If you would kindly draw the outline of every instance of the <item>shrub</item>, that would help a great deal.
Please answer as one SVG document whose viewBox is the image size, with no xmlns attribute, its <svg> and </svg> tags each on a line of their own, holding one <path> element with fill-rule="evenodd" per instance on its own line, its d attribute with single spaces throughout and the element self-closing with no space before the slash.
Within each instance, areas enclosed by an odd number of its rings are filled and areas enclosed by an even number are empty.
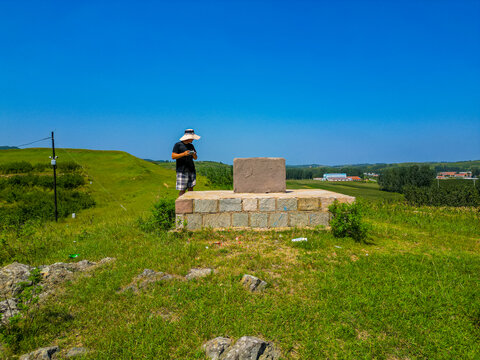
<svg viewBox="0 0 480 360">
<path fill-rule="evenodd" d="M 61 187 L 65 189 L 72 189 L 76 188 L 85 184 L 85 180 L 84 177 L 78 174 L 68 174 L 58 177 L 57 182 L 57 186 Z"/>
<path fill-rule="evenodd" d="M 149 232 L 159 230 L 168 230 L 174 227 L 175 223 L 175 199 L 169 198 L 161 198 L 158 202 L 154 204 L 150 217 L 145 220 L 143 219 L 139 219 L 139 225 L 142 230 Z"/>
<path fill-rule="evenodd" d="M 339 238 L 350 237 L 358 242 L 365 241 L 368 235 L 370 228 L 367 224 L 362 221 L 362 217 L 361 206 L 356 202 L 351 204 L 335 202 L 329 206 L 329 210 L 332 215 L 332 218 L 330 222 L 331 230 L 334 236 Z"/>
<path fill-rule="evenodd" d="M 13 162 L 5 163 L 0 165 L 0 173 L 6 174 L 19 173 L 27 173 L 33 171 L 33 167 L 29 162 L 23 161 L 19 161 L 21 162 Z"/>
</svg>

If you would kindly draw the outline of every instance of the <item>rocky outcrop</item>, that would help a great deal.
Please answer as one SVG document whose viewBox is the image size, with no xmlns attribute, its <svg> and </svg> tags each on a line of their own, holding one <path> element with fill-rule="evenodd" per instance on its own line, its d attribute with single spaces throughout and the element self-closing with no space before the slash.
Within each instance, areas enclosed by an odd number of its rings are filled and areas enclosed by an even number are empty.
<svg viewBox="0 0 480 360">
<path fill-rule="evenodd" d="M 20 312 L 17 307 L 18 301 L 16 298 L 11 298 L 0 302 L 0 314 L 2 314 L 1 323 L 2 324 L 6 324 L 10 318 L 19 313 Z"/>
<path fill-rule="evenodd" d="M 2 314 L 1 324 L 7 323 L 8 319 L 19 313 L 17 297 L 22 290 L 22 283 L 31 284 L 30 277 L 34 268 L 33 267 L 15 262 L 0 269 L 0 298 L 6 299 L 0 302 L 0 314 Z M 50 265 L 42 265 L 37 268 L 40 270 L 41 280 L 38 286 L 41 286 L 40 300 L 44 300 L 49 295 L 57 289 L 59 285 L 68 280 L 73 279 L 75 273 L 93 270 L 99 266 L 115 260 L 114 258 L 106 258 L 97 263 L 84 260 L 74 263 L 63 263 L 61 262 Z"/>
<path fill-rule="evenodd" d="M 19 284 L 22 282 L 29 282 L 28 278 L 33 267 L 19 263 L 15 262 L 0 269 L 0 296 L 3 298 L 9 298 L 14 297 L 19 294 L 21 290 L 21 286 Z"/>
<path fill-rule="evenodd" d="M 56 359 L 59 349 L 58 345 L 53 347 L 49 347 L 41 348 L 27 354 L 20 356 L 19 360 L 45 360 Z"/>
<path fill-rule="evenodd" d="M 245 288 L 252 292 L 259 292 L 263 291 L 268 284 L 264 281 L 256 277 L 251 275 L 245 274 L 242 278 L 241 282 Z"/>
<path fill-rule="evenodd" d="M 191 280 L 193 279 L 205 277 L 209 275 L 213 272 L 213 269 L 209 268 L 192 268 L 188 274 L 185 277 L 186 280 Z"/>
<path fill-rule="evenodd" d="M 259 338 L 250 336 L 245 336 L 241 338 L 233 345 L 231 339 L 220 337 L 210 340 L 202 346 L 208 357 L 213 360 L 276 360 L 280 358 L 280 352 L 273 343 L 265 341 Z"/>
<path fill-rule="evenodd" d="M 48 347 L 40 348 L 29 353 L 24 355 L 20 356 L 19 360 L 52 360 L 62 358 L 62 359 L 67 358 L 73 358 L 82 356 L 86 355 L 89 351 L 86 347 L 76 347 L 70 348 L 67 352 L 63 351 L 63 354 L 60 353 L 60 349 L 57 345 L 52 347 Z"/>
<path fill-rule="evenodd" d="M 218 337 L 216 338 L 211 340 L 204 344 L 202 347 L 208 357 L 213 360 L 220 360 L 221 356 L 224 355 L 225 351 L 230 347 L 232 343 L 231 339 L 222 337 Z"/>
<path fill-rule="evenodd" d="M 173 277 L 172 275 L 162 272 L 157 272 L 153 270 L 149 269 L 145 269 L 142 273 L 135 277 L 130 284 L 121 289 L 120 292 L 131 291 L 136 292 L 147 287 L 151 284 L 161 281 L 171 280 Z"/>
<path fill-rule="evenodd" d="M 40 272 L 42 276 L 42 282 L 43 292 L 41 296 L 43 298 L 49 295 L 56 288 L 62 283 L 73 278 L 74 273 L 88 270 L 96 265 L 96 263 L 87 260 L 83 260 L 77 263 L 55 263 L 51 265 L 39 266 Z"/>
</svg>

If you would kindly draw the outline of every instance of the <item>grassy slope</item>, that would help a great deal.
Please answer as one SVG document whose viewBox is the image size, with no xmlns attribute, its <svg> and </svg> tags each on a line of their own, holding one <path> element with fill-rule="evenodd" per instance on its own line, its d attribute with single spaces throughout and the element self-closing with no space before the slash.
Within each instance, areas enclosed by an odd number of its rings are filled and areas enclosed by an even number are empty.
<svg viewBox="0 0 480 360">
<path fill-rule="evenodd" d="M 84 171 L 92 182 L 92 185 L 88 187 L 98 204 L 96 209 L 88 210 L 86 214 L 90 215 L 111 217 L 112 213 L 124 212 L 120 205 L 124 206 L 128 212 L 137 213 L 143 211 L 147 211 L 158 196 L 176 196 L 175 183 L 175 171 L 169 170 L 120 151 L 100 151 L 76 149 L 60 149 L 55 152 L 59 157 L 58 162 L 65 161 L 74 161 L 83 167 Z M 24 160 L 33 163 L 50 161 L 51 150 L 43 148 L 35 149 L 13 150 L 0 150 L 0 162 L 20 161 Z M 205 189 L 205 178 L 199 177 L 197 189 Z"/>
<path fill-rule="evenodd" d="M 173 192 L 174 173 L 123 153 L 78 151 L 74 156 L 88 163 L 87 171 L 125 204 L 128 212 L 121 210 L 93 181 L 92 190 L 101 200 L 98 208 L 81 214 L 78 219 L 24 230 L 7 239 L 7 243 L 21 244 L 15 259 L 35 265 L 67 260 L 68 253 L 79 253 L 82 259 L 96 260 L 108 256 L 117 257 L 116 262 L 70 284 L 37 313 L 33 326 L 27 329 L 16 353 L 20 354 L 38 347 L 57 344 L 64 348 L 84 345 L 96 351 L 88 359 L 206 359 L 200 348 L 203 342 L 217 336 L 239 337 L 252 334 L 273 341 L 282 349 L 285 359 L 312 359 L 327 358 L 350 359 L 476 359 L 479 353 L 480 323 L 479 280 L 480 266 L 479 217 L 473 209 L 448 209 L 414 208 L 399 204 L 382 205 L 379 201 L 367 203 L 367 221 L 374 227 L 370 244 L 357 244 L 348 239 L 334 239 L 329 232 L 296 230 L 281 233 L 231 232 L 169 233 L 149 234 L 141 232 L 136 225 L 136 218 L 147 210 L 158 192 Z M 177 280 L 157 284 L 138 295 L 116 292 L 145 268 L 184 276 L 191 267 L 215 267 L 216 273 L 208 278 L 189 282 Z M 264 278 L 270 285 L 263 294 L 248 294 L 238 283 L 245 272 Z M 308 236 L 308 243 L 291 243 L 290 238 Z M 13 160 L 0 152 L 0 161 Z M 162 187 L 163 181 L 171 188 Z"/>
</svg>

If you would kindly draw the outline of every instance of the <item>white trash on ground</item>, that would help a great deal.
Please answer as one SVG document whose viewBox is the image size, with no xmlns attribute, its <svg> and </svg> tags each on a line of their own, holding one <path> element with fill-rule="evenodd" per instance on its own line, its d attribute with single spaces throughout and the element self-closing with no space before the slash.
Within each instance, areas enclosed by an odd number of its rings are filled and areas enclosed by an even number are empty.
<svg viewBox="0 0 480 360">
<path fill-rule="evenodd" d="M 309 241 L 308 240 L 308 239 L 304 237 L 300 237 L 302 238 L 297 238 L 290 240 L 293 242 Z"/>
</svg>

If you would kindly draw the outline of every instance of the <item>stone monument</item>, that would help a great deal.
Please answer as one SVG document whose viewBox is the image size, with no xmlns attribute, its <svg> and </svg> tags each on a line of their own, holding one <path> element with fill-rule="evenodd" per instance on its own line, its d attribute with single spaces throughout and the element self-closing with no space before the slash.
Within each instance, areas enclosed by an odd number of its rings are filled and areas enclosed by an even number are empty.
<svg viewBox="0 0 480 360">
<path fill-rule="evenodd" d="M 234 191 L 194 191 L 185 193 L 176 200 L 176 225 L 177 229 L 185 227 L 189 230 L 197 230 L 205 227 L 218 228 L 284 229 L 294 227 L 307 227 L 328 226 L 330 218 L 328 206 L 335 201 L 350 203 L 356 201 L 354 197 L 318 189 L 296 190 L 286 190 L 286 177 L 285 158 L 235 158 L 234 163 L 233 175 L 234 179 Z"/>
<path fill-rule="evenodd" d="M 260 157 L 258 158 L 235 158 L 233 164 L 233 185 L 235 193 L 278 193 L 286 191 L 286 170 L 285 159 L 281 158 L 270 158 Z"/>
</svg>

